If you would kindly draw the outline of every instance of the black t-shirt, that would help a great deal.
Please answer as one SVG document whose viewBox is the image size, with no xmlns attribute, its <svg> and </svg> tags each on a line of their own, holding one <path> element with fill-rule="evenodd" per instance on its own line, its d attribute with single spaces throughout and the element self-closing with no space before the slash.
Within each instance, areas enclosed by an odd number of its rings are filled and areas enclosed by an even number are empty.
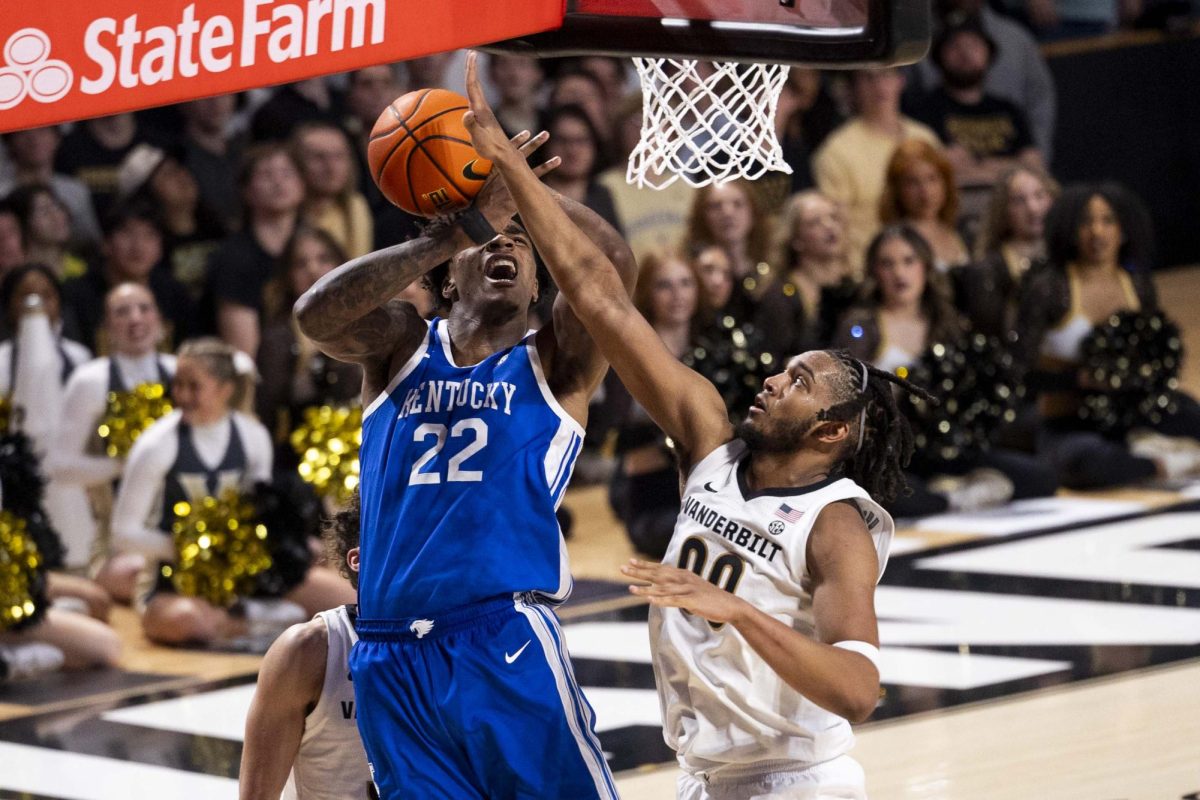
<svg viewBox="0 0 1200 800">
<path fill-rule="evenodd" d="M 64 318 L 73 321 L 80 336 L 79 340 L 98 355 L 108 352 L 108 343 L 101 328 L 103 322 L 105 294 L 112 288 L 101 265 L 94 263 L 84 275 L 66 282 L 63 288 Z M 149 288 L 159 308 L 164 328 L 163 350 L 172 351 L 183 341 L 197 334 L 195 305 L 186 288 L 161 267 L 157 267 L 150 273 Z"/>
<path fill-rule="evenodd" d="M 276 258 L 266 251 L 254 236 L 249 231 L 239 231 L 226 239 L 211 255 L 208 270 L 211 292 L 215 310 L 217 302 L 223 301 L 252 308 L 261 315 L 263 308 L 263 289 L 274 274 Z"/>
<path fill-rule="evenodd" d="M 81 180 L 91 192 L 96 213 L 102 222 L 115 201 L 119 169 L 126 155 L 138 144 L 148 140 L 138 131 L 129 145 L 114 150 L 105 147 L 93 137 L 86 124 L 80 124 L 63 139 L 56 155 L 55 171 Z"/>
<path fill-rule="evenodd" d="M 950 97 L 940 86 L 914 103 L 910 113 L 914 118 L 930 126 L 947 145 L 961 145 L 977 157 L 1012 157 L 1034 145 L 1026 114 L 1015 104 L 995 96 L 985 94 L 978 104 L 965 105 Z"/>
</svg>

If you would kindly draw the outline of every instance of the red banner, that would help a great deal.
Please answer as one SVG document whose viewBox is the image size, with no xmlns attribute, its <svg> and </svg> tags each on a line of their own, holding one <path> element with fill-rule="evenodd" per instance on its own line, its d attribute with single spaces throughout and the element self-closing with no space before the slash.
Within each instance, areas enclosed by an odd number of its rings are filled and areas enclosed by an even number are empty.
<svg viewBox="0 0 1200 800">
<path fill-rule="evenodd" d="M 105 0 L 94 5 L 83 0 L 0 0 L 0 132 L 104 115 L 287 82 L 522 36 L 561 26 L 564 0 Z"/>
</svg>

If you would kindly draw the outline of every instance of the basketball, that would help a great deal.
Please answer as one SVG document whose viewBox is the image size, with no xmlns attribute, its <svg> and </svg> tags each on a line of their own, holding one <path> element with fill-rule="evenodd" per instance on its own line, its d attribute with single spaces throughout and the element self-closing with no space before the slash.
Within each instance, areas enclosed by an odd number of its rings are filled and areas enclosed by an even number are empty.
<svg viewBox="0 0 1200 800">
<path fill-rule="evenodd" d="M 372 177 L 385 197 L 394 204 L 409 213 L 425 217 L 432 217 L 465 209 L 479 192 L 492 167 L 491 161 L 478 157 L 462 119 L 469 106 L 465 96 L 443 89 L 420 89 L 401 96 L 384 110 L 375 124 L 368 143 L 368 160 Z"/>
</svg>

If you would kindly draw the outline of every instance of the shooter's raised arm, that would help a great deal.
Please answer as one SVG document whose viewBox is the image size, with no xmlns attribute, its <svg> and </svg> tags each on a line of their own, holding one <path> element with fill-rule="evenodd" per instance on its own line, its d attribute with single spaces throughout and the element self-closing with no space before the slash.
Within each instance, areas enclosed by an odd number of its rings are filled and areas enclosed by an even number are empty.
<svg viewBox="0 0 1200 800">
<path fill-rule="evenodd" d="M 680 363 L 666 348 L 655 331 L 633 306 L 622 279 L 606 255 L 570 218 L 504 134 L 484 96 L 477 74 L 477 54 L 471 53 L 467 65 L 467 90 L 471 108 L 464 120 L 479 155 L 491 159 L 506 184 L 522 220 L 563 296 L 632 394 L 679 447 L 686 463 L 692 463 L 732 437 L 723 401 L 712 384 Z"/>
</svg>

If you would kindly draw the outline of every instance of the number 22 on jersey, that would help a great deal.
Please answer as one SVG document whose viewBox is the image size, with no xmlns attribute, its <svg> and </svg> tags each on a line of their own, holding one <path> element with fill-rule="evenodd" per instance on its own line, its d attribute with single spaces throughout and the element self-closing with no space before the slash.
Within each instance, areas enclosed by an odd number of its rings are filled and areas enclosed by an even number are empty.
<svg viewBox="0 0 1200 800">
<path fill-rule="evenodd" d="M 461 450 L 448 461 L 445 482 L 483 482 L 483 471 L 466 469 L 466 462 L 488 444 L 488 428 L 486 422 L 479 418 L 460 419 L 451 429 L 439 423 L 423 423 L 415 429 L 413 435 L 413 443 L 425 443 L 432 437 L 435 442 L 414 462 L 409 478 L 409 485 L 438 484 L 444 481 L 437 464 L 431 464 L 439 455 L 450 439 L 469 439 Z"/>
</svg>

